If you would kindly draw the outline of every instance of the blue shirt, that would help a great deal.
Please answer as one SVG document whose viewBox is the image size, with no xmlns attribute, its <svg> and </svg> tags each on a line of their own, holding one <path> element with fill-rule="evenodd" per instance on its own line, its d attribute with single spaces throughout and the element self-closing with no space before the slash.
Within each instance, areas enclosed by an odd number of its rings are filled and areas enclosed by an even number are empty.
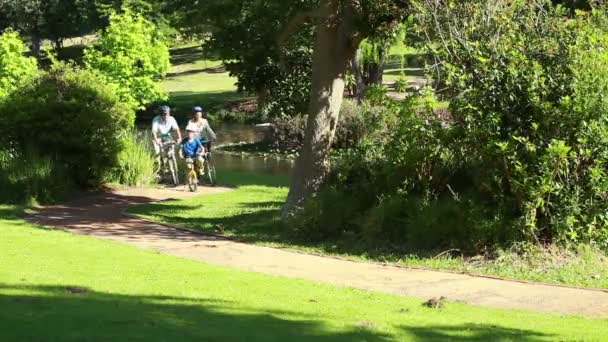
<svg viewBox="0 0 608 342">
<path fill-rule="evenodd" d="M 202 151 L 203 147 L 203 142 L 197 138 L 192 139 L 191 141 L 187 138 L 182 141 L 182 148 L 184 155 L 185 158 L 193 158 L 197 156 L 197 152 Z"/>
</svg>

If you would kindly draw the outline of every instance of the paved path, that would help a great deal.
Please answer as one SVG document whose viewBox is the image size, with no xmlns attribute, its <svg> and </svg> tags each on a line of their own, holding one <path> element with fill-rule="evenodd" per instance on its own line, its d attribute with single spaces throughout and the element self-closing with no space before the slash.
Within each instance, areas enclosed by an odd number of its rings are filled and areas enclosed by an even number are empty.
<svg viewBox="0 0 608 342">
<path fill-rule="evenodd" d="M 608 292 L 509 281 L 434 271 L 409 269 L 323 257 L 273 248 L 244 244 L 150 222 L 121 214 L 128 206 L 173 198 L 184 198 L 192 195 L 184 191 L 170 190 L 136 190 L 132 189 L 94 195 L 66 205 L 42 208 L 30 216 L 31 221 L 49 226 L 60 227 L 69 231 L 133 244 L 142 247 L 178 256 L 249 271 L 311 280 L 426 299 L 443 296 L 453 301 L 461 301 L 469 304 L 504 308 L 527 309 L 539 311 L 608 317 Z M 215 193 L 229 190 L 221 188 L 203 188 L 199 193 Z"/>
</svg>

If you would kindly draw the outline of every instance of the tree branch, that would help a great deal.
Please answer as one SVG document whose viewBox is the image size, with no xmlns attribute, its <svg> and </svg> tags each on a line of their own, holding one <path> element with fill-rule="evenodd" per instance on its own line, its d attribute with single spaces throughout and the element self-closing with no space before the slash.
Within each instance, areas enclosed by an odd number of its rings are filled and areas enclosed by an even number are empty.
<svg viewBox="0 0 608 342">
<path fill-rule="evenodd" d="M 307 21 L 314 18 L 318 17 L 318 10 L 312 10 L 304 12 L 298 14 L 290 20 L 285 28 L 277 38 L 277 44 L 279 47 L 285 44 L 289 37 L 293 34 Z"/>
</svg>

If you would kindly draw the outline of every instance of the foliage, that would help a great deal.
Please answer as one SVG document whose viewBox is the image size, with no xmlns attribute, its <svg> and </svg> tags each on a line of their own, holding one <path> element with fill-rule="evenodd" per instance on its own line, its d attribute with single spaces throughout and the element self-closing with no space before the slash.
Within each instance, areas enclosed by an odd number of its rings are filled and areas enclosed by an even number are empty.
<svg viewBox="0 0 608 342">
<path fill-rule="evenodd" d="M 312 40 L 312 25 L 304 25 L 304 29 L 290 34 L 284 42 L 278 43 L 278 39 L 287 27 L 290 18 L 308 10 L 315 5 L 315 1 L 278 1 L 262 0 L 228 1 L 218 0 L 199 2 L 188 0 L 179 0 L 172 5 L 183 14 L 177 25 L 187 33 L 203 38 L 203 47 L 208 53 L 219 56 L 225 63 L 231 74 L 237 78 L 237 85 L 240 90 L 257 96 L 261 108 L 265 108 L 266 115 L 273 117 L 297 115 L 305 111 L 309 93 Z"/>
<path fill-rule="evenodd" d="M 307 107 L 310 94 L 312 62 L 312 51 L 306 47 L 295 50 L 290 50 L 286 49 L 283 53 L 282 61 L 283 65 L 267 65 L 267 72 L 274 75 L 268 79 L 255 81 L 269 82 L 266 96 L 269 96 L 264 102 L 260 104 L 263 118 L 271 118 L 290 117 L 307 112 Z M 243 86 L 244 81 L 236 84 L 240 87 Z M 252 75 L 253 79 L 258 76 Z"/>
<path fill-rule="evenodd" d="M 17 151 L 8 149 L 0 151 L 0 192 L 0 203 L 22 204 L 53 203 L 66 198 L 66 195 L 76 187 L 68 178 L 68 173 L 62 165 L 52 160 L 51 158 L 42 156 L 32 151 Z"/>
<path fill-rule="evenodd" d="M 150 185 L 156 181 L 157 170 L 155 158 L 151 150 L 150 145 L 151 138 L 145 133 L 134 130 L 125 136 L 122 140 L 123 147 L 118 157 L 118 164 L 109 173 L 106 180 L 109 182 L 138 187 Z"/>
<path fill-rule="evenodd" d="M 35 76 L 37 69 L 37 61 L 33 58 L 24 57 L 25 47 L 18 34 L 14 31 L 8 30 L 0 36 L 0 101 L 17 88 L 19 84 L 26 83 Z"/>
<path fill-rule="evenodd" d="M 461 147 L 470 163 L 480 165 L 475 185 L 483 195 L 518 219 L 513 225 L 521 227 L 520 235 L 530 240 L 583 242 L 596 241 L 608 247 L 608 223 L 604 201 L 607 178 L 604 174 L 608 155 L 606 113 L 608 106 L 601 98 L 608 84 L 607 56 L 606 13 L 599 11 L 570 20 L 564 20 L 562 10 L 542 1 L 527 3 L 501 3 L 460 6 L 458 11 L 435 11 L 433 20 L 447 16 L 461 18 L 449 26 L 436 26 L 437 33 L 456 32 L 457 37 L 450 37 L 467 44 L 447 43 L 434 51 L 444 65 L 438 71 L 456 96 L 451 105 L 452 114 L 461 129 Z M 502 9 L 491 17 L 483 11 L 489 7 Z"/>
<path fill-rule="evenodd" d="M 91 32 L 100 26 L 100 22 L 95 0 L 0 0 L 0 6 L 4 15 L 0 20 L 0 30 L 9 26 L 35 41 L 46 39 L 53 41 L 57 47 L 61 47 L 63 39 L 75 37 Z"/>
<path fill-rule="evenodd" d="M 143 109 L 145 105 L 160 99 L 165 99 L 166 95 L 162 89 L 159 82 L 165 75 L 170 65 L 168 48 L 159 34 L 155 25 L 139 14 L 136 14 L 126 8 L 121 14 L 115 13 L 111 15 L 109 27 L 99 33 L 99 39 L 95 46 L 86 50 L 84 60 L 87 67 L 100 73 L 106 80 L 114 85 L 122 101 L 135 109 Z"/>
<path fill-rule="evenodd" d="M 43 158 L 50 159 L 53 165 L 65 171 L 67 180 L 85 188 L 98 186 L 103 180 L 107 172 L 117 164 L 121 146 L 121 138 L 133 125 L 134 113 L 120 101 L 114 88 L 105 84 L 103 80 L 91 72 L 63 65 L 57 67 L 25 86 L 12 93 L 0 107 L 0 117 L 4 123 L 0 129 L 0 141 L 2 146 L 10 146 L 17 155 L 30 151 Z"/>
<path fill-rule="evenodd" d="M 309 203 L 296 225 L 303 233 L 321 239 L 352 234 L 365 241 L 387 241 L 404 250 L 451 248 L 477 253 L 501 244 L 523 241 L 550 243 L 595 243 L 605 249 L 608 245 L 607 195 L 608 125 L 605 114 L 608 107 L 603 95 L 608 90 L 607 13 L 599 10 L 564 21 L 564 12 L 545 1 L 530 2 L 490 1 L 464 3 L 447 1 L 427 1 L 418 20 L 426 36 L 436 38 L 428 44 L 430 51 L 439 62 L 435 77 L 444 80 L 452 97 L 449 117 L 433 112 L 436 102 L 425 89 L 422 99 L 411 98 L 398 102 L 386 97 L 386 90 L 381 87 L 368 91 L 368 105 L 381 108 L 380 120 L 371 120 L 370 124 L 385 122 L 355 147 L 341 153 L 334 160 L 333 172 L 323 192 Z"/>
<path fill-rule="evenodd" d="M 402 93 L 406 92 L 409 86 L 409 83 L 407 79 L 403 76 L 402 76 L 395 81 L 394 88 L 396 92 Z"/>
<path fill-rule="evenodd" d="M 336 135 L 333 142 L 333 149 L 342 149 L 354 146 L 368 133 L 368 126 L 361 115 L 362 109 L 355 101 L 349 100 L 345 100 L 341 110 L 341 118 L 336 129 Z M 301 150 L 304 141 L 307 116 L 303 115 L 279 118 L 272 120 L 273 126 L 273 133 L 271 139 L 272 147 L 284 151 L 296 152 Z"/>
</svg>

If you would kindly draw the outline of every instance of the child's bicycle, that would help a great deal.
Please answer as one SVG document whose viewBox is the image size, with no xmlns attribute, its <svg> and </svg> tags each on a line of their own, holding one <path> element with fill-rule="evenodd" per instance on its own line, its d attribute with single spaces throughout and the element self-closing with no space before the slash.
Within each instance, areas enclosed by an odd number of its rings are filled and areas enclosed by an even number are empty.
<svg viewBox="0 0 608 342">
<path fill-rule="evenodd" d="M 187 179 L 187 183 L 188 187 L 191 192 L 196 192 L 198 188 L 199 182 L 199 173 L 201 176 L 203 181 L 208 182 L 209 185 L 215 185 L 216 175 L 215 167 L 209 152 L 207 152 L 201 155 L 202 165 L 199 166 L 196 160 L 192 158 L 187 158 L 186 163 L 188 172 Z"/>
</svg>

